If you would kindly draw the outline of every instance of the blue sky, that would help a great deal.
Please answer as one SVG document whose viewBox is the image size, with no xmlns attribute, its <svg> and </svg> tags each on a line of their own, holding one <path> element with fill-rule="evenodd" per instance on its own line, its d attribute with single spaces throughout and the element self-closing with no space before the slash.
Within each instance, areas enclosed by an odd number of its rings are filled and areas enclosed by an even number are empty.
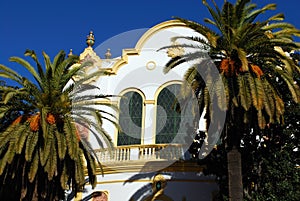
<svg viewBox="0 0 300 201">
<path fill-rule="evenodd" d="M 96 39 L 95 47 L 110 38 L 118 34 L 135 29 L 145 28 L 149 28 L 163 21 L 171 19 L 173 15 L 197 21 L 202 23 L 204 17 L 209 17 L 209 13 L 203 5 L 201 0 L 154 0 L 150 1 L 134 0 L 122 1 L 108 0 L 104 1 L 96 0 L 83 1 L 75 0 L 55 0 L 49 1 L 31 0 L 25 1 L 5 0 L 0 2 L 0 63 L 9 66 L 15 66 L 7 60 L 12 56 L 18 56 L 23 57 L 23 54 L 26 49 L 33 49 L 40 55 L 43 50 L 52 58 L 57 54 L 59 50 L 65 50 L 67 53 L 72 47 L 74 54 L 80 54 L 86 46 L 85 42 L 86 36 L 90 30 L 94 31 Z M 291 23 L 300 29 L 300 4 L 299 0 L 252 0 L 252 2 L 257 3 L 259 8 L 268 3 L 277 3 L 277 12 L 285 13 L 286 21 Z M 224 0 L 216 0 L 216 2 L 224 2 Z M 269 11 L 266 16 L 272 15 Z"/>
</svg>

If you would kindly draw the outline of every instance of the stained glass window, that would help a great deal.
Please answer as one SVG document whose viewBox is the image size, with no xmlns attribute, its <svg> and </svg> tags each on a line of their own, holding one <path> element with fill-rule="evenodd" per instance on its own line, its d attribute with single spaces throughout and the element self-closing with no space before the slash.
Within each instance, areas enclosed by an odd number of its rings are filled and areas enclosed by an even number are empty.
<svg viewBox="0 0 300 201">
<path fill-rule="evenodd" d="M 157 106 L 156 127 L 156 142 L 157 144 L 166 143 L 171 143 L 176 135 L 177 135 L 179 128 L 181 119 L 179 111 L 176 111 L 176 104 L 177 99 L 176 97 L 180 90 L 180 85 L 178 84 L 173 84 L 166 87 L 159 93 L 157 101 Z"/>
<path fill-rule="evenodd" d="M 126 93 L 122 96 L 122 97 L 120 101 L 120 111 L 119 122 L 121 129 L 122 130 L 118 133 L 118 137 L 117 144 L 118 146 L 122 145 L 126 145 L 141 144 L 141 137 L 142 117 L 142 113 L 143 101 L 142 96 L 137 92 L 131 91 Z"/>
</svg>

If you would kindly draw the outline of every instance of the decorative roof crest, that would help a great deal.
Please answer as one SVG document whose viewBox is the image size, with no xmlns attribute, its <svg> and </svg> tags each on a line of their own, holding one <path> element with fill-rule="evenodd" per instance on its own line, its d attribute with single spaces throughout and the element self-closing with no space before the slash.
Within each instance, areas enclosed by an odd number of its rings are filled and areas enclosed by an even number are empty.
<svg viewBox="0 0 300 201">
<path fill-rule="evenodd" d="M 86 44 L 89 46 L 87 47 L 92 47 L 93 46 L 95 42 L 95 38 L 93 32 L 94 31 L 90 31 L 89 35 L 87 35 Z"/>
</svg>

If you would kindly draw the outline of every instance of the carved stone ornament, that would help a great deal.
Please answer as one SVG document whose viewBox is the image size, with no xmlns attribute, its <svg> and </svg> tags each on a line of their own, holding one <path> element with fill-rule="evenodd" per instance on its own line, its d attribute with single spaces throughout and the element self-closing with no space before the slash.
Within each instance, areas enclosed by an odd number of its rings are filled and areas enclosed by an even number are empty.
<svg viewBox="0 0 300 201">
<path fill-rule="evenodd" d="M 184 47 L 180 47 L 180 44 L 176 42 L 172 42 L 172 46 L 174 46 L 167 49 L 167 53 L 168 57 L 174 58 L 178 56 L 182 56 L 185 52 L 183 48 Z"/>
</svg>

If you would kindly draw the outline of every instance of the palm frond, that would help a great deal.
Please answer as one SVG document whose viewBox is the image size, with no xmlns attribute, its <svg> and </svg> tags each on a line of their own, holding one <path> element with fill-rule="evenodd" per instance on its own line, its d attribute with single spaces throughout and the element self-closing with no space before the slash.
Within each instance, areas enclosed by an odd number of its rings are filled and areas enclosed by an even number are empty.
<svg viewBox="0 0 300 201">
<path fill-rule="evenodd" d="M 257 117 L 258 115 L 258 124 L 260 129 L 264 129 L 266 125 L 266 121 L 264 116 L 262 112 L 262 110 L 258 110 Z"/>
<path fill-rule="evenodd" d="M 43 146 L 40 152 L 40 155 L 42 155 L 40 162 L 42 166 L 44 166 L 48 163 L 48 161 L 52 159 L 50 159 L 51 155 L 55 155 L 58 153 L 52 153 L 53 150 L 52 149 L 53 144 L 55 144 L 54 132 L 54 128 L 51 126 L 47 126 L 47 134 L 45 139 L 44 140 L 44 148 Z M 49 163 L 45 170 L 49 173 L 50 169 L 49 165 L 50 165 Z M 51 163 L 51 160 L 50 162 Z"/>
<path fill-rule="evenodd" d="M 55 138 L 53 138 L 52 141 L 50 148 L 51 149 L 46 151 L 49 151 L 51 153 L 48 157 L 47 161 L 45 165 L 45 170 L 48 174 L 48 180 L 52 180 L 55 175 L 57 171 L 57 151 L 56 147 Z"/>
<path fill-rule="evenodd" d="M 37 70 L 26 61 L 20 58 L 12 57 L 11 61 L 19 63 L 32 74 L 36 82 L 29 80 L 7 67 L 0 65 L 0 76 L 16 81 L 20 84 L 20 88 L 0 86 L 1 95 L 0 118 L 16 113 L 18 117 L 0 133 L 0 177 L 19 174 L 23 182 L 18 190 L 22 191 L 23 198 L 30 200 L 37 190 L 48 200 L 54 200 L 55 195 L 62 199 L 65 191 L 69 187 L 76 192 L 83 189 L 82 185 L 85 181 L 85 164 L 87 165 L 89 178 L 94 187 L 96 184 L 96 159 L 102 168 L 96 154 L 88 142 L 76 131 L 75 124 L 79 122 L 83 125 L 87 122 L 91 125 L 86 127 L 94 135 L 101 146 L 113 147 L 110 137 L 104 130 L 101 123 L 105 120 L 117 125 L 115 116 L 101 108 L 108 107 L 117 111 L 117 107 L 109 99 L 114 96 L 101 94 L 91 95 L 98 87 L 88 84 L 89 79 L 110 73 L 105 71 L 96 72 L 86 76 L 82 73 L 92 62 L 86 62 L 79 64 L 79 57 L 73 56 L 65 58 L 64 50 L 58 53 L 51 64 L 49 56 L 43 52 L 45 69 L 40 64 L 34 51 L 29 50 L 24 54 L 31 57 L 36 62 Z M 23 167 L 22 172 L 16 173 L 17 169 L 12 167 Z"/>
<path fill-rule="evenodd" d="M 33 182 L 36 176 L 38 170 L 39 160 L 39 155 L 37 150 L 35 153 L 32 161 L 30 167 L 28 174 L 28 178 L 30 182 Z"/>
<path fill-rule="evenodd" d="M 223 81 L 223 77 L 218 75 L 217 80 L 214 81 L 214 90 L 216 95 L 218 106 L 219 107 L 221 111 L 226 111 L 228 109 L 229 99 L 228 95 L 228 91 L 225 90 L 229 89 L 225 87 Z"/>
<path fill-rule="evenodd" d="M 267 21 L 267 22 L 276 21 L 283 21 L 285 18 L 283 13 L 279 13 L 275 15 L 270 17 Z"/>
<path fill-rule="evenodd" d="M 25 154 L 25 159 L 26 161 L 30 161 L 32 160 L 32 156 L 35 149 L 36 150 L 38 151 L 36 146 L 37 146 L 38 141 L 39 139 L 39 135 L 36 133 L 31 132 L 28 136 L 26 141 Z M 40 156 L 41 158 L 41 155 Z"/>
<path fill-rule="evenodd" d="M 188 26 L 190 28 L 196 31 L 201 34 L 201 35 L 206 36 L 207 32 L 208 33 L 216 37 L 218 36 L 218 34 L 212 30 L 207 27 L 196 22 L 192 21 L 177 17 L 174 18 L 182 22 Z"/>
<path fill-rule="evenodd" d="M 250 23 L 251 23 L 255 20 L 257 16 L 268 10 L 275 10 L 276 8 L 276 4 L 269 4 L 260 9 L 258 9 L 248 14 L 245 18 L 245 22 Z"/>
<path fill-rule="evenodd" d="M 247 54 L 243 49 L 239 48 L 237 48 L 238 57 L 240 60 L 242 64 L 241 68 L 243 72 L 247 72 L 249 70 L 248 65 Z"/>
<path fill-rule="evenodd" d="M 37 73 L 35 69 L 30 63 L 23 59 L 18 57 L 12 57 L 9 59 L 11 62 L 15 62 L 18 63 L 25 68 L 32 74 L 34 78 L 37 82 L 39 84 L 40 88 L 43 88 L 43 83 L 41 78 L 38 73 Z"/>
<path fill-rule="evenodd" d="M 19 84 L 21 82 L 22 78 L 18 73 L 11 69 L 1 64 L 0 65 L 0 70 L 6 73 L 8 75 L 12 75 L 10 76 L 14 79 L 12 80 L 17 80 Z"/>
<path fill-rule="evenodd" d="M 263 28 L 262 26 L 262 30 L 267 31 L 271 30 L 269 31 L 271 31 L 275 29 L 293 29 L 295 28 L 292 24 L 284 22 L 280 22 L 282 23 L 274 23 L 266 25 Z"/>
<path fill-rule="evenodd" d="M 289 91 L 290 92 L 293 99 L 296 103 L 299 103 L 300 101 L 300 90 L 299 86 L 295 83 L 291 76 L 287 74 L 287 73 L 280 70 L 278 70 L 278 71 L 288 87 Z"/>
<path fill-rule="evenodd" d="M 264 94 L 262 93 L 263 91 L 261 79 L 256 77 L 257 78 L 255 78 L 250 75 L 248 79 L 250 89 L 252 100 L 253 106 L 258 110 L 262 110 L 263 106 L 263 101 L 264 97 L 263 96 Z"/>
<path fill-rule="evenodd" d="M 87 169 L 89 177 L 89 181 L 93 189 L 96 186 L 97 182 L 96 171 L 96 165 L 94 157 L 91 154 L 90 149 L 83 141 L 80 145 L 80 146 L 83 151 L 84 156 L 87 162 Z M 102 167 L 100 161 L 99 164 L 100 168 L 102 171 Z M 103 174 L 103 171 L 102 172 Z"/>
<path fill-rule="evenodd" d="M 22 81 L 18 78 L 11 74 L 7 72 L 0 72 L 0 77 L 7 78 L 16 82 L 22 85 Z"/>
<path fill-rule="evenodd" d="M 235 4 L 235 17 L 240 20 L 244 19 L 246 11 L 245 9 L 247 4 L 250 3 L 250 0 L 237 0 Z"/>
<path fill-rule="evenodd" d="M 168 73 L 171 69 L 185 62 L 186 62 L 186 60 L 179 56 L 172 58 L 165 66 L 163 71 L 164 73 Z"/>
<path fill-rule="evenodd" d="M 77 138 L 75 133 L 76 133 L 75 125 L 74 125 L 73 121 L 70 117 L 66 117 L 65 120 L 64 124 L 64 128 L 63 128 L 66 135 L 67 149 L 69 155 L 71 159 L 76 160 L 76 158 L 78 154 L 79 147 L 78 142 L 79 139 Z"/>
<path fill-rule="evenodd" d="M 77 160 L 75 166 L 75 175 L 76 181 L 78 186 L 82 186 L 83 185 L 85 180 L 84 175 L 85 177 L 84 173 L 84 169 L 85 169 L 83 161 L 83 153 L 82 149 L 79 149 L 77 157 Z"/>
<path fill-rule="evenodd" d="M 237 77 L 237 79 L 239 87 L 239 92 L 238 96 L 240 101 L 241 106 L 247 111 L 249 110 L 252 104 L 251 91 L 249 87 L 248 82 L 247 84 L 250 74 L 248 73 L 243 74 L 245 75 L 241 75 Z"/>
<path fill-rule="evenodd" d="M 53 61 L 51 66 L 53 67 L 52 72 L 55 72 L 56 71 L 56 67 L 62 62 L 63 62 L 66 56 L 66 54 L 62 49 L 55 57 Z"/>
<path fill-rule="evenodd" d="M 16 152 L 17 154 L 21 154 L 23 150 L 26 141 L 29 134 L 31 134 L 30 129 L 29 131 L 29 126 L 26 126 L 23 131 L 20 132 L 17 140 L 16 141 Z"/>
<path fill-rule="evenodd" d="M 27 49 L 24 54 L 26 56 L 30 56 L 35 62 L 37 66 L 38 72 L 38 74 L 42 81 L 45 79 L 44 71 L 42 67 L 42 66 L 38 60 L 37 56 L 35 52 L 35 51 Z"/>
<path fill-rule="evenodd" d="M 56 138 L 57 143 L 57 147 L 58 155 L 60 160 L 64 159 L 66 154 L 67 149 L 66 138 L 64 134 L 65 133 L 58 132 L 56 128 L 54 133 Z"/>
<path fill-rule="evenodd" d="M 274 123 L 275 105 L 274 100 L 274 96 L 273 92 L 269 83 L 266 79 L 263 79 L 262 82 L 263 89 L 264 95 L 264 99 L 263 106 L 264 104 L 264 109 L 266 112 L 269 118 L 269 123 Z"/>
</svg>

